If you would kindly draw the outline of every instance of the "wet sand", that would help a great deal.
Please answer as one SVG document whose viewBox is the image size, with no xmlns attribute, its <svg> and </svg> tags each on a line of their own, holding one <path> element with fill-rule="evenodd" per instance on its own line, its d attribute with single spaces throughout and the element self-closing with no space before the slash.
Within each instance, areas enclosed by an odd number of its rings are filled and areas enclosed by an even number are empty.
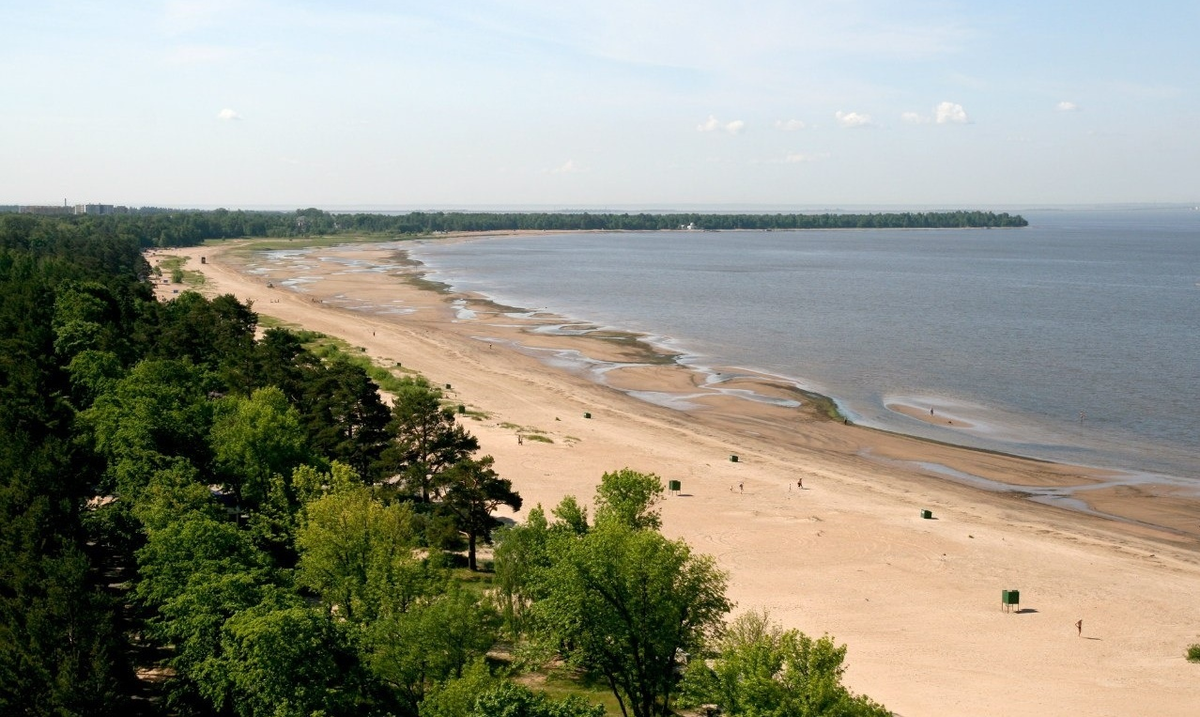
<svg viewBox="0 0 1200 717">
<path fill-rule="evenodd" d="M 602 472 L 627 466 L 682 481 L 683 491 L 663 504 L 664 532 L 714 556 L 730 577 L 729 592 L 740 610 L 765 608 L 786 625 L 817 635 L 827 632 L 849 645 L 847 683 L 903 715 L 1130 714 L 1191 715 L 1200 703 L 1200 668 L 1182 659 L 1188 643 L 1200 642 L 1200 518 L 1196 496 L 1169 486 L 1106 487 L 1113 474 L 938 444 L 830 421 L 809 397 L 778 381 L 733 370 L 718 376 L 696 374 L 627 336 L 556 330 L 562 319 L 492 305 L 479 297 L 432 292 L 394 250 L 376 247 L 326 249 L 303 260 L 304 267 L 258 265 L 253 276 L 243 273 L 252 257 L 210 247 L 168 252 L 194 257 L 186 267 L 207 275 L 206 293 L 233 293 L 265 316 L 344 338 L 379 360 L 417 370 L 483 417 L 466 424 L 530 505 L 551 506 L 568 493 L 588 501 Z M 1035 503 L 1030 496 L 1064 489 L 1083 511 Z M 1002 613 L 998 603 L 1001 589 L 1021 589 L 1022 613 Z M 538 432 L 551 441 L 516 441 L 517 432 Z M 1076 638 L 1074 622 L 1083 617 L 1085 639 Z M 283 282 L 302 275 L 313 280 L 290 287 Z M 1085 510 L 1125 517 L 1116 521 Z"/>
</svg>

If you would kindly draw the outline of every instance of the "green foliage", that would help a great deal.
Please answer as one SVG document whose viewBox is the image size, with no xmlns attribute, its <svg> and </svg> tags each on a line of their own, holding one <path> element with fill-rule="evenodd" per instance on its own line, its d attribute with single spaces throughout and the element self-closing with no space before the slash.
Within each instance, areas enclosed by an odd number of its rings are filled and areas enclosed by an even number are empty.
<svg viewBox="0 0 1200 717">
<path fill-rule="evenodd" d="M 440 498 L 445 488 L 444 473 L 452 466 L 478 450 L 478 441 L 456 422 L 454 411 L 441 405 L 441 393 L 420 377 L 405 381 L 403 388 L 396 393 L 389 430 L 393 436 L 392 443 L 383 454 L 388 473 L 401 476 L 402 486 L 425 502 Z"/>
<path fill-rule="evenodd" d="M 563 498 L 558 505 L 552 510 L 552 514 L 567 528 L 576 535 L 584 535 L 589 529 L 586 507 L 580 505 L 574 496 L 568 495 Z"/>
<path fill-rule="evenodd" d="M 661 526 L 660 514 L 652 507 L 663 499 L 664 487 L 658 475 L 640 473 L 627 468 L 618 471 L 605 473 L 596 492 L 597 521 L 615 520 L 633 529 L 658 530 Z"/>
<path fill-rule="evenodd" d="M 1200 643 L 1189 645 L 1185 654 L 1187 660 L 1196 663 L 1200 663 Z"/>
<path fill-rule="evenodd" d="M 367 622 L 394 613 L 405 611 L 422 596 L 439 593 L 445 582 L 445 574 L 416 556 L 412 512 L 410 506 L 401 504 L 384 505 L 372 496 L 370 489 L 360 485 L 323 496 L 306 505 L 296 542 L 300 555 L 296 582 L 317 592 L 330 613 L 351 621 Z"/>
<path fill-rule="evenodd" d="M 682 705 L 716 704 L 725 715 L 749 717 L 887 717 L 890 712 L 868 698 L 854 695 L 841 684 L 846 647 L 837 645 L 826 635 L 815 641 L 797 630 L 785 631 L 771 622 L 765 613 L 749 612 L 734 620 L 723 632 L 716 646 L 718 656 L 711 666 L 699 660 L 690 663 L 680 688 Z"/>
<path fill-rule="evenodd" d="M 356 691 L 350 688 L 361 679 L 352 647 L 342 628 L 327 617 L 306 607 L 297 606 L 280 609 L 253 608 L 234 615 L 222 628 L 222 641 L 224 682 L 215 680 L 207 686 L 214 704 L 222 704 L 225 693 L 236 713 L 245 717 L 308 717 L 313 714 L 334 715 L 358 715 Z"/>
<path fill-rule="evenodd" d="M 508 634 L 515 640 L 526 631 L 530 607 L 533 603 L 536 586 L 540 584 L 539 573 L 548 568 L 551 562 L 549 549 L 550 531 L 544 512 L 540 504 L 530 511 L 524 523 L 504 528 L 497 532 L 497 543 L 494 553 L 494 578 L 497 589 L 496 595 Z"/>
<path fill-rule="evenodd" d="M 190 362 L 170 360 L 141 361 L 108 391 L 100 395 L 89 409 L 80 414 L 81 422 L 90 429 L 96 452 L 108 461 L 108 489 L 130 499 L 135 498 L 154 472 L 170 462 L 175 457 L 186 459 L 198 467 L 207 467 L 210 459 L 206 439 L 210 428 L 212 408 L 206 394 L 215 386 L 212 375 Z"/>
<path fill-rule="evenodd" d="M 352 467 L 363 477 L 373 481 L 386 475 L 380 459 L 388 440 L 389 414 L 378 393 L 378 387 L 361 368 L 344 361 L 335 361 L 314 369 L 304 378 L 299 401 L 312 448 L 332 460 L 340 461 Z"/>
<path fill-rule="evenodd" d="M 654 531 L 636 530 L 618 521 L 602 521 L 585 535 L 562 542 L 554 564 L 543 575 L 543 594 L 532 607 L 545 636 L 559 646 L 571 664 L 604 675 L 623 707 L 638 717 L 669 714 L 677 653 L 698 651 L 730 605 L 725 596 L 725 578 L 708 556 L 694 556 L 683 541 L 670 541 Z"/>
<path fill-rule="evenodd" d="M 186 515 L 149 534 L 145 546 L 137 552 L 141 578 L 134 592 L 145 604 L 157 608 L 176 598 L 192 582 L 215 576 L 247 572 L 254 573 L 261 582 L 268 582 L 266 574 L 269 567 L 263 555 L 255 547 L 244 532 L 231 523 L 208 515 Z"/>
<path fill-rule="evenodd" d="M 472 710 L 466 713 L 466 717 L 604 717 L 606 711 L 602 705 L 591 704 L 579 696 L 570 696 L 556 700 L 549 697 L 543 692 L 535 692 L 524 686 L 510 682 L 504 682 L 478 695 Z"/>
<path fill-rule="evenodd" d="M 313 460 L 299 414 L 289 403 L 280 388 L 269 387 L 255 390 L 248 399 L 230 395 L 218 402 L 210 435 L 214 456 L 214 467 L 224 486 L 237 495 L 248 507 L 257 508 L 266 500 L 271 490 L 272 479 L 290 475 L 296 467 Z"/>
<path fill-rule="evenodd" d="M 522 504 L 522 499 L 512 488 L 511 481 L 501 478 L 492 468 L 494 461 L 490 455 L 477 460 L 469 459 L 460 460 L 445 473 L 444 482 L 447 487 L 441 505 L 442 509 L 452 515 L 458 530 L 465 534 L 468 540 L 468 565 L 471 570 L 476 570 L 476 540 L 490 541 L 492 530 L 500 524 L 491 514 L 502 505 L 518 511 Z"/>
<path fill-rule="evenodd" d="M 460 676 L 430 686 L 419 707 L 419 717 L 465 717 L 473 710 L 477 697 L 503 684 L 505 680 L 492 674 L 484 658 L 476 658 L 464 667 Z"/>
<path fill-rule="evenodd" d="M 498 619 L 495 610 L 464 590 L 451 588 L 448 592 L 411 605 L 406 612 L 393 612 L 371 624 L 369 666 L 377 677 L 395 689 L 414 714 L 427 693 L 434 684 L 462 676 L 464 668 L 473 661 L 482 657 L 495 642 Z"/>
</svg>

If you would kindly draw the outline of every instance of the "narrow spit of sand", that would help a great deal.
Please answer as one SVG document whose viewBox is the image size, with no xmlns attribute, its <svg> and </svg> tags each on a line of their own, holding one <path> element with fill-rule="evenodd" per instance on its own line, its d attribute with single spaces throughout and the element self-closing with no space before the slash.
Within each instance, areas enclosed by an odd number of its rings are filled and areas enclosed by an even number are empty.
<svg viewBox="0 0 1200 717">
<path fill-rule="evenodd" d="M 378 359 L 419 371 L 483 417 L 466 424 L 529 505 L 552 506 L 567 493 L 588 501 L 601 474 L 625 466 L 682 481 L 683 491 L 663 503 L 664 532 L 714 556 L 729 575 L 729 592 L 739 611 L 766 608 L 781 623 L 817 635 L 828 633 L 849 646 L 846 682 L 902 715 L 1194 715 L 1200 705 L 1200 666 L 1184 661 L 1186 645 L 1200 641 L 1200 504 L 1194 494 L 1153 489 L 1098 488 L 1093 508 L 1138 522 L 1122 522 L 1030 502 L 1020 491 L 986 491 L 949 481 L 919 467 L 933 465 L 1017 487 L 1101 485 L 1107 477 L 1096 471 L 950 447 L 836 423 L 817 416 L 792 388 L 751 376 L 736 379 L 778 403 L 751 402 L 706 390 L 694 374 L 671 364 L 648 362 L 645 347 L 621 337 L 560 336 L 527 331 L 548 317 L 517 315 L 472 296 L 442 294 L 417 285 L 392 250 L 378 247 L 323 248 L 302 272 L 313 279 L 296 289 L 280 286 L 289 276 L 269 270 L 250 275 L 233 245 L 153 252 L 189 256 L 188 268 L 206 274 L 205 294 L 233 293 L 263 315 L 343 338 Z M 686 396 L 687 410 L 631 398 L 626 390 Z M 1020 613 L 1001 612 L 1000 592 L 1021 590 Z M 601 372 L 582 359 L 647 364 Z M 386 271 L 364 271 L 347 260 L 392 265 Z M 540 433 L 553 442 L 517 441 L 517 432 Z M 158 287 L 169 299 L 173 286 Z M 1083 618 L 1082 638 L 1073 628 Z"/>
</svg>

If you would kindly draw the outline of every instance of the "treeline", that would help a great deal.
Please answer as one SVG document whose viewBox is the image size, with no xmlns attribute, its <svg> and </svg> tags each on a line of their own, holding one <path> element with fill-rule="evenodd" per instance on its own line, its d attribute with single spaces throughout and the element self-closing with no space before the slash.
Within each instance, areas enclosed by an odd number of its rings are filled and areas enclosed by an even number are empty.
<svg viewBox="0 0 1200 717">
<path fill-rule="evenodd" d="M 714 230 L 874 229 L 891 228 L 999 228 L 1027 226 L 1027 221 L 1017 214 L 974 211 L 918 212 L 850 214 L 828 213 L 819 214 L 591 213 L 544 213 L 414 212 L 405 214 L 331 213 L 315 209 L 282 212 L 213 210 L 209 211 L 174 211 L 157 209 L 151 212 L 112 215 L 44 216 L 0 214 L 0 234 L 44 237 L 50 235 L 116 238 L 137 242 L 142 247 L 194 246 L 207 240 L 246 237 L 286 237 L 373 233 L 401 235 L 420 235 L 443 232 L 500 231 L 573 231 L 580 230 L 607 231 Z"/>
<path fill-rule="evenodd" d="M 633 214 L 597 213 L 430 213 L 418 212 L 396 216 L 374 215 L 338 215 L 337 222 L 360 231 L 393 231 L 402 233 L 542 230 L 649 231 L 689 229 L 700 230 L 786 230 L 805 229 L 1026 227 L 1028 222 L 1018 215 L 976 211 L 849 214 L 828 213 L 816 214 L 767 214 L 645 213 Z"/>
<path fill-rule="evenodd" d="M 885 715 L 887 710 L 840 685 L 845 648 L 772 625 L 765 615 L 750 614 L 726 627 L 725 577 L 710 559 L 660 535 L 657 507 L 664 491 L 660 478 L 625 469 L 601 476 L 594 518 L 572 497 L 547 513 L 538 505 L 521 525 L 500 530 L 490 571 L 477 572 L 476 546 L 491 541 L 501 505 L 519 511 L 523 501 L 460 421 L 463 414 L 424 378 L 395 369 L 391 408 L 363 368 L 337 355 L 323 359 L 307 347 L 305 335 L 273 328 L 258 335 L 258 316 L 230 295 L 208 299 L 190 291 L 165 304 L 154 299 L 138 240 L 84 232 L 88 224 L 25 222 L 0 222 L 0 715 L 395 715 L 405 717 L 601 717 L 605 709 L 578 696 L 550 697 L 510 678 L 558 662 L 609 687 L 623 715 L 669 715 L 675 705 L 716 704 L 728 714 Z"/>
</svg>

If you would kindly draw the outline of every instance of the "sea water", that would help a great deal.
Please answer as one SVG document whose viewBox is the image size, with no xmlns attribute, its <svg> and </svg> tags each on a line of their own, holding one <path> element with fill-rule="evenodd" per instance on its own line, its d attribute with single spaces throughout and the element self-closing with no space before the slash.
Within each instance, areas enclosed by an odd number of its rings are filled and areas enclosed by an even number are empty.
<svg viewBox="0 0 1200 717">
<path fill-rule="evenodd" d="M 452 243 L 404 244 L 434 279 L 460 290 L 480 292 L 505 305 L 549 312 L 607 327 L 643 333 L 682 353 L 685 362 L 702 368 L 738 367 L 772 374 L 831 397 L 854 422 L 882 429 L 1038 458 L 1125 470 L 1136 476 L 1200 480 L 1200 210 L 1024 211 L 1031 225 L 1021 229 L 880 230 L 615 233 L 520 236 Z M 889 409 L 900 403 L 958 420 L 956 427 L 936 426 Z"/>
</svg>

